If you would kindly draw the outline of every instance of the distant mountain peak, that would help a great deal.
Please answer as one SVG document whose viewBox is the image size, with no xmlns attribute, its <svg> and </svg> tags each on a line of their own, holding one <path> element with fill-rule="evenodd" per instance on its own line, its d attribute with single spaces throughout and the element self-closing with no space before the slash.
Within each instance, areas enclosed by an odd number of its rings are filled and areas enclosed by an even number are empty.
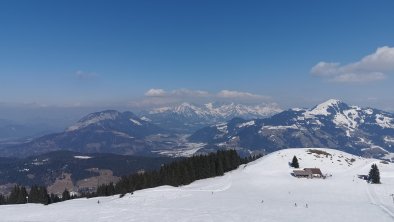
<svg viewBox="0 0 394 222">
<path fill-rule="evenodd" d="M 313 115 L 323 115 L 325 116 L 333 114 L 332 110 L 333 111 L 339 111 L 340 109 L 347 108 L 348 106 L 348 105 L 337 99 L 330 99 L 316 106 L 309 111 L 308 114 Z"/>
<path fill-rule="evenodd" d="M 178 106 L 174 107 L 174 111 L 180 113 L 187 114 L 185 115 L 190 115 L 192 113 L 201 113 L 201 109 L 198 107 L 194 105 L 189 103 L 184 102 Z"/>
<path fill-rule="evenodd" d="M 104 111 L 92 113 L 88 115 L 80 120 L 75 124 L 69 127 L 68 127 L 66 131 L 74 131 L 79 129 L 84 128 L 90 125 L 97 123 L 101 121 L 108 120 L 113 120 L 117 118 L 121 113 L 115 110 L 106 110 Z"/>
<path fill-rule="evenodd" d="M 338 99 L 328 99 L 328 100 L 320 104 L 335 105 L 341 103 L 342 103 L 342 101 Z"/>
<path fill-rule="evenodd" d="M 154 124 L 149 122 L 146 118 L 142 119 L 129 111 L 123 112 L 112 110 L 97 112 L 87 115 L 73 125 L 69 127 L 63 132 L 49 134 L 21 144 L 12 145 L 13 149 L 5 150 L 0 150 L 0 155 L 2 151 L 7 155 L 27 156 L 27 155 L 43 153 L 50 151 L 63 150 L 67 150 L 87 153 L 98 152 L 125 154 L 131 155 L 134 154 L 151 154 L 151 147 L 165 147 L 169 145 L 165 145 L 157 144 L 153 145 L 153 139 L 148 139 L 149 136 L 164 134 L 168 132 Z"/>
</svg>

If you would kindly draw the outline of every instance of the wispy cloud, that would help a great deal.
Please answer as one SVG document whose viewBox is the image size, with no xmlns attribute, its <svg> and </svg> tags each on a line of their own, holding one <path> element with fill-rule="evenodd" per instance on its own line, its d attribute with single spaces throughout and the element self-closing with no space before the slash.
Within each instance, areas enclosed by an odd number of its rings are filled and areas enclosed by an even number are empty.
<svg viewBox="0 0 394 222">
<path fill-rule="evenodd" d="M 98 78 L 98 75 L 95 73 L 91 72 L 87 72 L 80 70 L 79 70 L 75 72 L 75 75 L 77 79 L 82 80 L 93 80 Z"/>
<path fill-rule="evenodd" d="M 157 89 L 151 88 L 153 89 L 149 89 L 145 94 L 145 96 L 150 97 L 162 97 L 167 96 L 167 92 L 165 90 L 161 89 Z"/>
<path fill-rule="evenodd" d="M 209 92 L 202 90 L 193 90 L 184 88 L 172 90 L 166 90 L 159 88 L 153 88 L 145 91 L 145 98 L 137 103 L 140 105 L 159 105 L 171 103 L 184 102 L 184 101 L 189 102 L 202 103 L 207 102 L 218 101 L 218 102 L 222 101 L 245 102 L 257 103 L 264 102 L 270 99 L 270 97 L 263 95 L 254 94 L 249 92 L 236 91 L 232 90 L 222 90 L 218 92 Z M 132 104 L 136 105 L 135 103 Z"/>
<path fill-rule="evenodd" d="M 228 90 L 223 90 L 216 94 L 216 96 L 219 98 L 223 98 L 236 99 L 269 99 L 269 97 L 267 96 L 262 95 L 254 94 L 248 92 L 244 92 Z"/>
<path fill-rule="evenodd" d="M 150 89 L 145 93 L 145 96 L 150 97 L 202 97 L 209 96 L 209 93 L 205 91 L 199 90 L 192 90 L 183 88 L 170 91 L 167 91 L 163 89 L 159 89 L 154 88 Z"/>
<path fill-rule="evenodd" d="M 394 48 L 392 47 L 385 46 L 379 48 L 373 53 L 364 57 L 359 61 L 353 63 L 342 65 L 336 62 L 326 62 L 322 61 L 316 64 L 311 70 L 311 74 L 317 76 L 336 82 L 349 83 L 361 83 L 377 81 L 383 80 L 387 78 L 387 75 L 394 72 Z"/>
</svg>

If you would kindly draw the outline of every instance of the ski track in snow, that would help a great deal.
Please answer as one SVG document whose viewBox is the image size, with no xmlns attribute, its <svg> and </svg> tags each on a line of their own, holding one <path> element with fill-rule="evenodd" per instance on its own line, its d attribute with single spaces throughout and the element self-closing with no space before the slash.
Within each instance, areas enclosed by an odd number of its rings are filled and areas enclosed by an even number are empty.
<svg viewBox="0 0 394 222">
<path fill-rule="evenodd" d="M 380 186 L 378 185 L 372 185 L 366 187 L 367 193 L 372 205 L 374 205 L 378 207 L 385 213 L 390 216 L 393 220 L 394 222 L 394 214 L 389 208 L 384 205 L 380 197 L 376 194 L 375 189 L 376 187 L 374 186 Z"/>
</svg>

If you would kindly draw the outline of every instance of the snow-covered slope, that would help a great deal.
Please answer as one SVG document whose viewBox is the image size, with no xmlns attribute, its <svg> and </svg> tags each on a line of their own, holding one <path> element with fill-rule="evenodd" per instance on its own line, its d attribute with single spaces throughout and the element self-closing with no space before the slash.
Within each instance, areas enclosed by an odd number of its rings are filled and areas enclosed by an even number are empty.
<svg viewBox="0 0 394 222">
<path fill-rule="evenodd" d="M 282 111 L 277 104 L 273 103 L 256 105 L 248 105 L 232 103 L 209 103 L 201 105 L 191 104 L 186 102 L 178 105 L 168 106 L 155 108 L 149 111 L 141 113 L 141 116 L 149 118 L 155 123 L 163 127 L 164 128 L 171 129 L 182 132 L 191 132 L 199 128 L 216 123 L 227 121 L 235 117 L 239 117 L 248 119 L 255 118 L 261 118 L 270 116 L 281 111 Z"/>
<path fill-rule="evenodd" d="M 329 155 L 308 154 L 308 149 L 289 149 L 272 153 L 258 160 L 229 173 L 224 176 L 197 181 L 187 186 L 177 187 L 164 186 L 135 192 L 122 198 L 116 196 L 74 200 L 46 206 L 35 204 L 7 206 L 0 206 L 1 220 L 6 221 L 161 221 L 240 221 L 245 222 L 249 221 L 286 222 L 290 221 L 321 222 L 343 221 L 350 222 L 368 222 L 373 221 L 386 222 L 394 220 L 394 205 L 391 195 L 394 191 L 394 164 L 384 164 L 374 159 L 366 159 L 335 150 L 327 149 L 318 149 L 329 153 Z M 299 158 L 300 167 L 319 167 L 324 174 L 333 174 L 326 179 L 298 179 L 291 176 L 292 169 L 287 164 L 295 154 Z M 372 163 L 377 163 L 381 173 L 382 184 L 376 185 L 369 184 L 362 180 L 357 178 L 357 174 L 367 174 Z"/>
<path fill-rule="evenodd" d="M 265 119 L 257 119 L 254 121 L 237 119 L 234 125 L 234 121 L 230 121 L 225 124 L 216 124 L 202 129 L 194 133 L 190 138 L 192 142 L 200 142 L 227 146 L 231 145 L 240 148 L 252 150 L 259 149 L 264 149 L 269 152 L 291 147 L 327 147 L 341 149 L 356 154 L 365 154 L 380 157 L 394 152 L 394 114 L 371 108 L 362 108 L 355 106 L 350 106 L 343 102 L 334 99 L 330 99 L 310 109 L 293 109 L 287 110 Z M 234 138 L 239 142 L 234 145 Z M 225 127 L 227 132 L 220 130 Z"/>
</svg>

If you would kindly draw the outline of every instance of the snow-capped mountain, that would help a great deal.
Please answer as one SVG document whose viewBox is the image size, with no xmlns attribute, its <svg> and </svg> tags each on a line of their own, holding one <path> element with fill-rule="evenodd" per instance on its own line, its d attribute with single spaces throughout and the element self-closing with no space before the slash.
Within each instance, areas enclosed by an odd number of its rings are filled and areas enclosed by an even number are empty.
<svg viewBox="0 0 394 222">
<path fill-rule="evenodd" d="M 96 130 L 94 131 L 108 130 L 119 134 L 123 133 L 133 137 L 141 137 L 152 134 L 160 132 L 161 129 L 148 121 L 143 120 L 138 117 L 131 112 L 120 112 L 113 110 L 108 110 L 106 111 L 98 112 L 90 114 L 83 118 L 75 124 L 67 128 L 66 132 L 70 133 L 83 130 Z"/>
<path fill-rule="evenodd" d="M 246 119 L 261 118 L 270 116 L 281 111 L 282 111 L 277 104 L 273 103 L 269 104 L 249 105 L 230 103 L 209 103 L 201 105 L 187 103 L 183 103 L 178 105 L 155 108 L 149 111 L 142 113 L 141 116 L 149 119 L 153 122 L 164 128 L 171 129 L 180 132 L 192 132 L 202 127 L 221 122 L 227 121 L 235 117 L 241 117 Z"/>
<path fill-rule="evenodd" d="M 394 163 L 387 163 L 374 159 L 363 158 L 336 150 L 328 149 L 304 149 L 298 148 L 278 151 L 265 156 L 255 161 L 242 166 L 235 170 L 227 173 L 223 176 L 200 180 L 194 182 L 188 185 L 177 187 L 163 186 L 136 191 L 121 198 L 117 195 L 108 197 L 82 198 L 49 205 L 35 204 L 20 204 L 4 206 L 0 206 L 0 212 L 3 221 L 139 221 L 155 222 L 160 221 L 182 222 L 187 221 L 210 221 L 215 222 L 230 221 L 234 222 L 261 221 L 290 222 L 288 221 L 319 222 L 345 221 L 350 222 L 393 222 L 394 208 L 392 197 L 394 182 Z M 320 169 L 324 175 L 328 175 L 327 179 L 319 179 L 295 178 L 291 174 L 294 169 L 287 164 L 295 156 L 299 157 L 300 168 L 316 167 Z M 377 164 L 380 171 L 382 184 L 370 184 L 356 176 L 368 174 L 372 164 Z"/>
<path fill-rule="evenodd" d="M 152 147 L 157 147 L 151 141 L 145 138 L 151 135 L 156 135 L 167 131 L 147 121 L 141 119 L 130 112 L 120 112 L 113 110 L 107 110 L 90 114 L 83 118 L 75 124 L 67 128 L 64 132 L 46 135 L 38 138 L 26 143 L 0 149 L 0 155 L 5 156 L 26 156 L 60 150 L 66 150 L 87 153 L 98 153 L 102 152 L 122 154 L 149 154 Z"/>
<path fill-rule="evenodd" d="M 394 114 L 371 108 L 363 108 L 355 106 L 350 106 L 338 100 L 331 99 L 310 109 L 293 109 L 287 110 L 265 119 L 245 120 L 237 118 L 223 124 L 218 124 L 204 128 L 191 135 L 190 140 L 196 142 L 202 142 L 222 146 L 233 146 L 250 150 L 261 149 L 270 152 L 280 149 L 292 147 L 324 147 L 335 148 L 357 154 L 367 154 L 381 157 L 389 153 L 394 153 Z"/>
</svg>

